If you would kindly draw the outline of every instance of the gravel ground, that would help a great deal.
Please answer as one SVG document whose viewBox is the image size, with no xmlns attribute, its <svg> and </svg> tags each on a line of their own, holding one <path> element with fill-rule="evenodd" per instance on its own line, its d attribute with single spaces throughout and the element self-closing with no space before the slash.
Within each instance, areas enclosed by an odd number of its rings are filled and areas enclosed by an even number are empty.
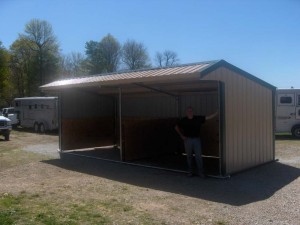
<svg viewBox="0 0 300 225">
<path fill-rule="evenodd" d="M 23 147 L 24 150 L 47 155 L 54 159 L 43 162 L 37 162 L 16 167 L 0 172 L 1 181 L 0 193 L 11 192 L 19 193 L 25 189 L 38 192 L 42 186 L 53 193 L 62 193 L 62 187 L 67 185 L 69 189 L 64 189 L 64 194 L 74 198 L 82 197 L 94 199 L 102 197 L 97 191 L 91 191 L 92 187 L 101 187 L 101 193 L 113 194 L 119 198 L 126 198 L 137 210 L 146 211 L 156 217 L 159 221 L 163 221 L 167 224 L 203 224 L 214 225 L 218 224 L 249 225 L 257 224 L 262 225 L 300 225 L 300 141 L 276 141 L 276 151 L 278 162 L 268 164 L 233 176 L 229 179 L 201 179 L 197 177 L 188 178 L 181 174 L 165 171 L 138 167 L 67 155 L 60 159 L 57 151 L 58 147 L 57 141 L 52 138 L 49 143 L 39 144 L 29 144 Z M 126 196 L 121 196 L 116 190 L 123 189 L 125 185 L 127 191 Z M 15 185 L 17 181 L 19 185 Z"/>
<path fill-rule="evenodd" d="M 46 155 L 53 158 L 59 158 L 60 156 L 58 151 L 59 147 L 57 142 L 52 143 L 40 144 L 30 145 L 23 147 L 23 150 L 35 153 Z"/>
</svg>

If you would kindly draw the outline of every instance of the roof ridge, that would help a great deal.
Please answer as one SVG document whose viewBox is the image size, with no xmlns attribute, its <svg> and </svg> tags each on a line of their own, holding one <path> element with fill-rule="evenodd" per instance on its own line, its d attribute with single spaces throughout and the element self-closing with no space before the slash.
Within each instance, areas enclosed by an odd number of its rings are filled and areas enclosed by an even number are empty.
<svg viewBox="0 0 300 225">
<path fill-rule="evenodd" d="M 163 67 L 159 67 L 145 68 L 133 70 L 122 70 L 113 72 L 105 73 L 95 74 L 84 76 L 61 79 L 56 81 L 69 80 L 76 79 L 80 79 L 92 77 L 105 76 L 115 75 L 125 73 L 129 73 L 145 71 L 157 70 L 162 69 L 166 69 L 178 67 L 183 67 L 196 65 L 207 64 L 211 64 L 210 66 L 223 60 L 209 60 L 211 61 L 196 62 L 192 63 L 180 64 Z"/>
<path fill-rule="evenodd" d="M 179 67 L 191 66 L 195 65 L 206 64 L 213 64 L 218 62 L 222 60 L 209 60 L 211 61 L 195 62 L 193 63 L 179 64 L 169 66 L 161 67 L 144 68 L 133 70 L 122 70 L 110 73 L 107 73 L 107 75 L 112 74 L 118 73 L 133 72 L 148 71 L 150 70 L 165 69 Z"/>
</svg>

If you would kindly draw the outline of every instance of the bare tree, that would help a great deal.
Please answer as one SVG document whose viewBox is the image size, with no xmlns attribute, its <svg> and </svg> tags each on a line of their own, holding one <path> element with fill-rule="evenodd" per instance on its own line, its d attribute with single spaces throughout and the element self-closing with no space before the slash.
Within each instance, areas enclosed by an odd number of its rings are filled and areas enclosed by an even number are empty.
<svg viewBox="0 0 300 225">
<path fill-rule="evenodd" d="M 84 67 L 85 58 L 84 55 L 78 52 L 72 52 L 71 54 L 65 55 L 61 57 L 61 70 L 62 76 L 67 77 L 76 77 L 80 76 L 87 75 L 88 72 Z"/>
<path fill-rule="evenodd" d="M 134 70 L 136 69 L 147 68 L 151 66 L 149 56 L 146 47 L 141 43 L 139 43 L 133 40 L 127 40 L 124 44 L 122 50 L 122 60 L 125 65 L 127 69 Z"/>
<path fill-rule="evenodd" d="M 179 59 L 176 52 L 169 50 L 165 50 L 163 53 L 157 52 L 154 59 L 158 67 L 165 67 L 169 66 L 176 65 L 179 63 Z"/>
<path fill-rule="evenodd" d="M 26 24 L 25 29 L 25 34 L 24 34 L 20 36 L 36 44 L 33 46 L 32 50 L 39 51 L 42 49 L 45 50 L 50 50 L 56 47 L 57 48 L 58 47 L 57 43 L 56 38 L 54 35 L 51 24 L 43 20 L 33 19 L 28 23 Z"/>
</svg>

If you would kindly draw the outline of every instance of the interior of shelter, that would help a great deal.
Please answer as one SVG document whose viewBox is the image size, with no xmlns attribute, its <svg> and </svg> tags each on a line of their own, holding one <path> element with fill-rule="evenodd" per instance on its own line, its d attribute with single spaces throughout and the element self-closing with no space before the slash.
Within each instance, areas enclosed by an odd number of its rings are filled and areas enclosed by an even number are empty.
<svg viewBox="0 0 300 225">
<path fill-rule="evenodd" d="M 60 93 L 60 112 L 61 118 L 60 141 L 60 149 L 62 153 L 66 152 L 109 160 L 124 162 L 179 171 L 186 171 L 187 167 L 183 143 L 174 128 L 179 118 L 185 117 L 185 111 L 188 106 L 193 107 L 196 115 L 210 115 L 217 111 L 219 112 L 218 116 L 205 122 L 201 128 L 202 150 L 204 168 L 207 174 L 216 175 L 221 175 L 222 159 L 222 133 L 223 119 L 222 92 L 221 83 L 217 81 L 210 81 L 192 80 L 194 81 L 178 82 L 142 83 L 126 84 L 115 86 L 95 86 L 86 88 L 66 89 Z"/>
</svg>

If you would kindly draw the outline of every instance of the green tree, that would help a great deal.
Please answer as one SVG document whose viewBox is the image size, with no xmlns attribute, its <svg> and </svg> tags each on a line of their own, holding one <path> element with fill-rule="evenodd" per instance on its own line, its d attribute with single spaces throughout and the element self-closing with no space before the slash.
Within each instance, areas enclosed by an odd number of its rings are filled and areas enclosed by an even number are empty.
<svg viewBox="0 0 300 225">
<path fill-rule="evenodd" d="M 39 86 L 52 81 L 56 79 L 59 66 L 59 45 L 54 35 L 52 27 L 47 21 L 35 19 L 33 19 L 25 25 L 25 29 L 23 34 L 19 35 L 19 39 L 16 41 L 20 41 L 23 44 L 28 45 L 26 46 L 30 51 L 30 74 L 27 74 L 30 79 L 28 79 L 36 85 L 30 90 L 30 94 L 39 94 L 38 87 Z"/>
<path fill-rule="evenodd" d="M 8 51 L 6 50 L 2 44 L 1 40 L 0 42 L 0 107 L 3 107 L 9 105 L 13 98 L 13 89 L 10 80 L 10 72 L 9 65 L 10 55 Z"/>
<path fill-rule="evenodd" d="M 19 38 L 10 46 L 11 58 L 11 72 L 13 80 L 13 84 L 17 92 L 18 97 L 30 96 L 34 94 L 34 90 L 36 90 L 39 84 L 39 83 L 36 77 L 37 71 L 36 59 L 35 55 L 32 51 L 32 43 L 24 38 Z"/>
<path fill-rule="evenodd" d="M 87 65 L 89 70 L 91 74 L 111 72 L 115 72 L 118 68 L 120 63 L 121 50 L 121 46 L 119 42 L 110 34 L 107 34 L 100 42 L 90 41 L 85 44 L 87 59 Z"/>
<path fill-rule="evenodd" d="M 141 43 L 139 43 L 133 40 L 127 40 L 124 44 L 122 48 L 122 60 L 125 65 L 126 68 L 132 70 L 138 69 L 147 68 L 151 67 L 149 56 L 146 47 Z"/>
<path fill-rule="evenodd" d="M 95 41 L 88 41 L 90 42 L 86 42 L 85 46 L 86 50 L 85 52 L 87 56 L 86 65 L 86 67 L 90 74 L 95 74 L 103 72 L 103 68 L 101 56 L 99 48 L 99 43 Z"/>
</svg>

